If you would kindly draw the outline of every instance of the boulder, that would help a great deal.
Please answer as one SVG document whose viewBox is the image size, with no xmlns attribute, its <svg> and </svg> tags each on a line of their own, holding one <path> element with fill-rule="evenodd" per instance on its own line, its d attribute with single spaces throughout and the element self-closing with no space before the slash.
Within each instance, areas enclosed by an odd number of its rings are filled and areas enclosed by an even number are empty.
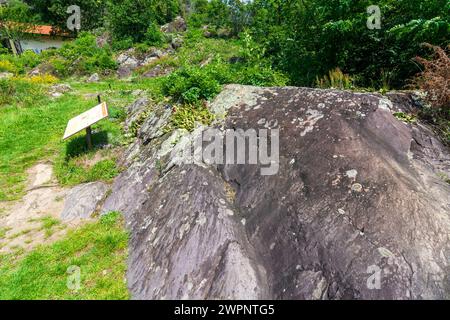
<svg viewBox="0 0 450 320">
<path fill-rule="evenodd" d="M 127 78 L 131 76 L 133 72 L 133 69 L 127 66 L 119 66 L 118 70 L 117 71 L 117 76 L 121 79 Z"/>
<path fill-rule="evenodd" d="M 187 25 L 186 21 L 182 17 L 178 16 L 171 22 L 162 26 L 161 27 L 161 31 L 165 33 L 172 33 L 183 32 L 187 30 Z"/>
<path fill-rule="evenodd" d="M 118 69 L 117 74 L 119 78 L 125 78 L 130 77 L 132 73 L 140 64 L 139 60 L 135 57 L 135 50 L 132 48 L 122 53 L 118 56 L 116 60 L 119 66 Z"/>
<path fill-rule="evenodd" d="M 28 72 L 28 76 L 38 76 L 42 74 L 42 73 L 39 67 L 36 67 L 34 68 L 30 71 Z"/>
<path fill-rule="evenodd" d="M 150 102 L 150 101 L 147 97 L 143 97 L 138 99 L 128 106 L 126 107 L 128 116 L 126 120 L 125 119 L 124 127 L 125 131 L 129 132 L 135 123 L 141 123 L 146 119 L 142 119 L 148 109 Z"/>
<path fill-rule="evenodd" d="M 146 78 L 151 78 L 163 76 L 170 74 L 174 69 L 173 67 L 165 66 L 158 64 L 143 74 L 143 77 Z"/>
<path fill-rule="evenodd" d="M 212 164 L 190 159 L 188 150 L 206 128 L 199 126 L 192 133 L 179 129 L 169 134 L 157 130 L 170 120 L 163 111 L 150 113 L 140 129 L 136 140 L 125 154 L 123 161 L 127 168 L 116 180 L 101 212 L 123 211 L 130 236 L 127 280 L 134 299 L 448 299 L 450 295 L 450 187 L 439 175 L 450 175 L 450 153 L 428 127 L 421 122 L 406 124 L 396 119 L 392 113 L 417 108 L 414 99 L 407 93 L 376 94 L 289 87 L 283 88 L 264 88 L 230 85 L 208 106 L 217 118 L 215 124 L 220 136 L 227 129 L 252 129 L 279 132 L 279 160 L 269 163 L 279 167 L 269 175 L 262 175 L 263 165 Z M 264 136 L 259 135 L 260 146 Z"/>
<path fill-rule="evenodd" d="M 99 82 L 100 80 L 100 78 L 98 74 L 96 73 L 92 74 L 86 81 L 89 83 Z"/>
<path fill-rule="evenodd" d="M 61 219 L 64 221 L 68 221 L 91 218 L 94 213 L 98 210 L 101 203 L 104 199 L 110 187 L 106 184 L 101 182 L 94 182 L 77 186 L 70 190 L 66 198 L 63 210 L 61 214 Z"/>
<path fill-rule="evenodd" d="M 51 96 L 56 98 L 62 96 L 62 95 L 71 91 L 72 91 L 72 87 L 70 85 L 66 84 L 54 84 L 56 85 L 52 85 L 49 89 L 49 93 Z"/>
<path fill-rule="evenodd" d="M 176 50 L 182 46 L 184 42 L 184 41 L 182 37 L 174 37 L 171 42 L 171 45 L 174 50 Z"/>
</svg>

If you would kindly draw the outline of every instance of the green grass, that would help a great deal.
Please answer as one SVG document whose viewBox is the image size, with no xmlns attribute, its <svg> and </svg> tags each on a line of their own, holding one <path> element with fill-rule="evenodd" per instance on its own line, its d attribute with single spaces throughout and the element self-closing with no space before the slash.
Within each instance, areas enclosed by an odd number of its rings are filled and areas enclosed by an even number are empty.
<svg viewBox="0 0 450 320">
<path fill-rule="evenodd" d="M 77 144 L 72 141 L 85 141 L 82 133 L 66 142 L 61 141 L 66 126 L 69 119 L 95 106 L 96 98 L 86 100 L 78 94 L 67 94 L 56 100 L 47 99 L 29 107 L 22 107 L 18 105 L 12 105 L 0 107 L 0 158 L 0 200 L 13 200 L 19 198 L 23 193 L 26 176 L 25 171 L 39 160 L 49 158 L 55 160 L 55 155 L 68 161 L 71 157 L 66 156 L 72 152 L 71 147 Z M 93 126 L 94 136 L 102 137 L 104 143 L 120 146 L 121 138 L 120 120 L 112 118 Z M 123 103 L 111 103 L 110 108 L 112 114 L 120 114 Z M 88 177 L 78 179 L 77 181 L 87 181 L 99 178 L 92 172 Z M 108 163 L 107 167 L 115 174 L 117 170 Z M 71 166 L 67 166 L 67 173 L 70 174 Z M 77 150 L 79 155 L 87 150 Z M 105 96 L 107 103 L 109 97 Z M 107 176 L 111 177 L 111 171 Z M 106 175 L 102 174 L 100 179 Z M 60 176 L 65 174 L 60 172 Z"/>
<path fill-rule="evenodd" d="M 0 255 L 0 300 L 45 299 L 128 299 L 129 295 L 125 281 L 128 234 L 124 231 L 122 216 L 118 213 L 110 213 L 94 223 L 90 223 L 74 231 L 70 231 L 65 238 L 51 245 L 41 246 L 19 258 L 15 254 L 5 255 Z M 80 290 L 70 290 L 66 284 L 72 275 L 68 271 L 72 265 L 80 269 Z"/>
</svg>

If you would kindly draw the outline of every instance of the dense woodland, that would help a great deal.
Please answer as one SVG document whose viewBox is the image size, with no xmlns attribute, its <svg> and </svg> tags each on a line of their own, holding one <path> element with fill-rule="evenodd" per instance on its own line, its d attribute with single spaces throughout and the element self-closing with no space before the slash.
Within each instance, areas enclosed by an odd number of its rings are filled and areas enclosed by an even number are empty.
<svg viewBox="0 0 450 320">
<path fill-rule="evenodd" d="M 251 1 L 229 0 L 87 0 L 12 0 L 8 9 L 2 11 L 2 19 L 39 22 L 66 28 L 67 7 L 73 4 L 79 5 L 82 12 L 81 24 L 82 31 L 109 30 L 115 39 L 114 48 L 123 49 L 137 43 L 146 43 L 153 45 L 161 41 L 157 26 L 169 22 L 180 14 L 188 19 L 190 28 L 198 28 L 207 25 L 221 36 L 240 37 L 244 33 L 250 36 L 260 49 L 257 54 L 269 59 L 275 68 L 288 74 L 290 84 L 310 86 L 315 84 L 317 77 L 321 77 L 337 67 L 353 78 L 356 85 L 367 87 L 380 87 L 388 85 L 395 88 L 402 88 L 412 76 L 422 69 L 412 59 L 417 56 L 426 55 L 430 52 L 420 46 L 425 42 L 445 48 L 450 39 L 450 2 L 446 0 L 380 0 L 375 2 L 367 0 L 257 0 Z M 374 3 L 381 8 L 381 29 L 369 29 L 366 22 L 369 16 L 366 9 Z"/>
</svg>

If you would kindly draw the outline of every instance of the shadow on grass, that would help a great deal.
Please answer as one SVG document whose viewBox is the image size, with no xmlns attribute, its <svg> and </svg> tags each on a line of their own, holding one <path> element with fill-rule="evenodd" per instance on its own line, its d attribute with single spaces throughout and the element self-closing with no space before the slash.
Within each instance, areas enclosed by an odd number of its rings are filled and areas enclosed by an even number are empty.
<svg viewBox="0 0 450 320">
<path fill-rule="evenodd" d="M 72 139 L 66 144 L 65 158 L 66 162 L 72 158 L 98 150 L 99 148 L 108 144 L 108 135 L 106 131 L 102 131 L 98 132 L 92 132 L 92 139 L 93 149 L 88 151 L 86 140 L 86 135 L 84 134 Z"/>
</svg>

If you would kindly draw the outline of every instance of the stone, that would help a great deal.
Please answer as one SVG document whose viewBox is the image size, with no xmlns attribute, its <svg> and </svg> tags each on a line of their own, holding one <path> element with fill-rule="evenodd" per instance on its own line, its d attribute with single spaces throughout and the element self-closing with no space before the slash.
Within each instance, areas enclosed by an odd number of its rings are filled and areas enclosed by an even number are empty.
<svg viewBox="0 0 450 320">
<path fill-rule="evenodd" d="M 69 221 L 83 219 L 90 219 L 97 210 L 104 199 L 109 189 L 107 184 L 100 182 L 94 182 L 90 183 L 84 184 L 75 187 L 68 192 L 64 205 L 64 208 L 60 216 L 63 221 Z"/>
<path fill-rule="evenodd" d="M 171 45 L 174 50 L 177 50 L 178 49 L 183 45 L 184 41 L 182 37 L 174 37 L 171 42 Z"/>
<path fill-rule="evenodd" d="M 56 85 L 52 85 L 49 89 L 49 94 L 54 97 L 59 97 L 66 93 L 67 93 L 72 91 L 72 87 L 70 85 L 66 84 L 54 84 Z"/>
<path fill-rule="evenodd" d="M 98 47 L 102 48 L 106 46 L 111 44 L 112 40 L 111 34 L 109 32 L 105 32 L 100 35 L 96 37 L 96 43 Z"/>
<path fill-rule="evenodd" d="M 130 235 L 127 277 L 129 288 L 133 299 L 447 299 L 450 294 L 448 275 L 450 271 L 450 187 L 436 175 L 437 171 L 450 175 L 450 151 L 425 124 L 405 124 L 394 117 L 391 110 L 405 110 L 416 106 L 403 92 L 388 95 L 290 87 L 274 88 L 228 85 L 207 107 L 216 115 L 215 128 L 261 128 L 260 119 L 266 119 L 265 123 L 276 122 L 280 133 L 280 167 L 277 175 L 261 176 L 260 165 L 216 165 L 197 162 L 187 164 L 179 153 L 185 151 L 205 128 L 200 126 L 192 132 L 179 130 L 167 135 L 162 129 L 170 120 L 170 107 L 159 106 L 147 114 L 135 140 L 124 154 L 125 171 L 118 176 L 100 212 L 119 211 L 123 213 Z M 380 290 L 372 290 L 368 282 L 376 269 L 383 270 Z M 365 117 L 347 116 L 360 111 Z"/>
<path fill-rule="evenodd" d="M 87 80 L 88 84 L 89 83 L 99 82 L 100 78 L 98 74 L 96 73 L 92 74 Z"/>
<path fill-rule="evenodd" d="M 126 107 L 128 116 L 124 124 L 124 128 L 127 132 L 130 130 L 134 123 L 143 121 L 146 119 L 141 119 L 143 114 L 147 111 L 150 101 L 147 97 L 143 97 L 138 99 L 131 104 Z"/>
<path fill-rule="evenodd" d="M 122 53 L 117 57 L 116 61 L 119 65 L 118 69 L 117 74 L 119 78 L 126 78 L 131 76 L 133 71 L 140 66 L 140 62 L 135 56 L 135 52 L 134 48 L 131 48 Z"/>
<path fill-rule="evenodd" d="M 127 66 L 119 66 L 118 71 L 117 69 L 117 74 L 120 79 L 127 78 L 131 76 L 133 72 L 133 69 Z"/>
<path fill-rule="evenodd" d="M 42 74 L 42 73 L 39 67 L 37 67 L 33 68 L 31 71 L 30 70 L 28 74 L 31 78 L 31 76 L 38 76 Z"/>
<path fill-rule="evenodd" d="M 153 78 L 163 76 L 170 74 L 174 70 L 173 67 L 163 66 L 159 64 L 157 65 L 146 72 L 143 75 L 144 78 Z"/>
<path fill-rule="evenodd" d="M 161 31 L 165 33 L 170 33 L 185 32 L 187 29 L 187 25 L 186 21 L 182 17 L 178 16 L 174 19 L 175 20 L 171 22 L 162 26 L 161 27 Z"/>
</svg>

